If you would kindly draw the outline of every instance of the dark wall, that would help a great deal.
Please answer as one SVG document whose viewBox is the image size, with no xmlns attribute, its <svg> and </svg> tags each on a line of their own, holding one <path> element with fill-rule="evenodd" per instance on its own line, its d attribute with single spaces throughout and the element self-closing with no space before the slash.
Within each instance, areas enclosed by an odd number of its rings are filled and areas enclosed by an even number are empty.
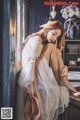
<svg viewBox="0 0 80 120">
<path fill-rule="evenodd" d="M 29 34 L 36 32 L 40 30 L 39 26 L 47 22 L 49 19 L 50 13 L 49 15 L 50 11 L 50 5 L 46 6 L 48 5 L 44 5 L 44 1 L 51 1 L 49 0 L 33 0 L 35 1 L 31 0 L 28 0 L 28 7 L 29 5 L 28 9 L 29 17 L 28 16 L 29 20 Z M 62 16 L 60 12 L 60 11 L 62 7 L 61 5 L 57 6 L 56 5 L 56 10 L 57 14 L 54 20 L 58 20 L 59 21 L 63 24 L 64 24 L 64 20 L 65 21 L 63 17 L 62 19 Z M 80 31 L 79 30 L 77 35 L 75 35 L 76 33 L 76 28 L 74 28 L 74 39 L 80 39 L 80 33 L 79 35 Z M 69 1 L 76 2 L 80 2 L 80 0 L 56 0 L 57 3 L 57 1 L 64 2 L 64 1 L 67 2 L 71 2 Z M 80 19 L 76 19 L 76 21 L 80 21 Z M 78 6 L 79 7 L 80 9 L 80 6 Z"/>
<path fill-rule="evenodd" d="M 16 100 L 15 98 L 16 94 L 15 87 L 16 87 L 15 72 L 15 57 L 16 43 L 16 18 L 17 20 L 16 11 L 16 5 L 17 3 L 16 2 L 18 1 L 14 0 L 10 0 L 10 19 L 11 23 L 10 27 L 12 28 L 12 32 L 10 29 L 10 37 L 9 35 L 10 39 L 10 59 L 9 57 L 10 61 L 10 65 L 9 63 L 10 67 L 9 65 L 10 71 L 9 69 L 10 75 L 9 73 L 10 81 L 10 105 L 13 109 L 13 116 L 14 118 L 13 119 L 15 120 L 15 114 Z"/>
<path fill-rule="evenodd" d="M 0 99 L 1 97 L 0 102 L 0 106 L 5 107 L 13 107 L 13 114 L 15 114 L 15 86 L 14 70 L 15 68 L 15 48 L 13 48 L 14 43 L 15 45 L 16 39 L 15 34 L 13 30 L 14 30 L 15 26 L 15 22 L 16 18 L 15 19 L 16 13 L 15 8 L 16 10 L 16 5 L 15 0 L 0 0 Z M 10 30 L 10 25 L 11 27 L 12 29 L 12 33 Z M 11 19 L 12 23 L 12 27 L 10 23 L 10 22 Z"/>
<path fill-rule="evenodd" d="M 9 31 L 10 17 L 10 0 L 3 0 L 2 3 L 2 58 L 1 56 L 2 60 L 2 106 L 7 106 L 5 107 L 10 106 L 10 84 L 9 69 L 9 65 L 10 51 L 10 42 Z"/>
<path fill-rule="evenodd" d="M 0 0 L 0 107 L 2 103 L 2 98 L 1 100 L 2 96 L 2 61 L 1 56 L 2 58 L 2 11 L 1 13 L 2 9 L 2 0 Z"/>
<path fill-rule="evenodd" d="M 49 17 L 49 6 L 44 6 L 44 0 L 33 0 L 35 1 L 31 0 L 28 0 L 28 4 L 29 14 L 28 12 L 29 16 L 28 19 L 29 17 L 29 34 L 30 34 L 39 30 L 40 29 L 39 26 L 47 22 L 47 21 Z"/>
</svg>

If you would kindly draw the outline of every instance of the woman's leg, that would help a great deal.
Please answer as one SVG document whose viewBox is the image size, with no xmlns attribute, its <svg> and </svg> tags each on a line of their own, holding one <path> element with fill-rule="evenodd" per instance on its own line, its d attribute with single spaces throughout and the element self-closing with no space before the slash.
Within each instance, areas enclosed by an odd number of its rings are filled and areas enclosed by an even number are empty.
<svg viewBox="0 0 80 120">
<path fill-rule="evenodd" d="M 61 52 L 56 48 L 54 44 L 49 43 L 49 44 L 46 45 L 43 51 L 43 54 L 47 60 L 49 64 L 52 69 L 56 79 L 59 85 L 61 81 L 63 86 L 64 85 L 74 92 L 76 92 L 75 88 L 73 87 L 66 77 L 61 77 L 60 74 L 61 74 L 64 67 L 64 64 L 62 59 Z"/>
<path fill-rule="evenodd" d="M 59 84 L 59 73 L 58 62 L 57 58 L 56 49 L 55 45 L 51 43 L 50 43 L 46 45 L 43 51 L 43 54 L 47 60 L 49 65 L 52 69 L 58 84 Z"/>
<path fill-rule="evenodd" d="M 71 91 L 76 92 L 76 90 L 68 80 L 68 78 L 66 76 L 62 77 L 61 74 L 64 67 L 64 64 L 62 58 L 61 51 L 60 53 L 59 49 L 56 48 L 56 51 L 54 51 L 54 48 L 51 54 L 51 57 L 50 61 L 52 69 L 54 69 L 53 71 L 55 71 L 54 73 L 56 73 L 55 76 L 56 75 L 58 74 L 59 77 L 59 84 L 60 82 L 62 86 L 63 85 L 69 88 Z M 58 70 L 58 73 L 57 72 L 56 74 L 57 71 L 55 70 L 55 65 L 54 61 L 53 63 L 55 56 L 57 60 Z M 54 54 L 54 52 L 55 52 L 55 53 Z"/>
</svg>

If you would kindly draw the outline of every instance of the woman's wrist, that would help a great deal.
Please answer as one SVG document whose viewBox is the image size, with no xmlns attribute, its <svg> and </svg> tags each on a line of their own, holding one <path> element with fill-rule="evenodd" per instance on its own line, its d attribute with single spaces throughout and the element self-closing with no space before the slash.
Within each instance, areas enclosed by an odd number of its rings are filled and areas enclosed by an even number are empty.
<svg viewBox="0 0 80 120">
<path fill-rule="evenodd" d="M 33 81 L 29 81 L 28 83 L 28 87 L 31 87 L 33 85 Z"/>
<path fill-rule="evenodd" d="M 64 67 L 68 73 L 68 67 L 65 65 Z"/>
</svg>

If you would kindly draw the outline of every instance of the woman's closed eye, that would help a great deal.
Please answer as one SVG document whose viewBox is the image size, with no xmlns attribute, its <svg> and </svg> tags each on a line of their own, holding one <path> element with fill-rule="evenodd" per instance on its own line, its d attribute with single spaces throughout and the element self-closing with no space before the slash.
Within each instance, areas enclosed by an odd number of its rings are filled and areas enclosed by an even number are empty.
<svg viewBox="0 0 80 120">
<path fill-rule="evenodd" d="M 58 33 L 54 32 L 53 31 L 53 35 L 56 35 Z"/>
<path fill-rule="evenodd" d="M 52 34 L 58 38 L 59 38 L 60 34 L 59 36 L 58 34 L 55 30 Z"/>
<path fill-rule="evenodd" d="M 53 34 L 53 36 L 55 36 L 57 40 L 59 37 L 55 31 Z"/>
</svg>

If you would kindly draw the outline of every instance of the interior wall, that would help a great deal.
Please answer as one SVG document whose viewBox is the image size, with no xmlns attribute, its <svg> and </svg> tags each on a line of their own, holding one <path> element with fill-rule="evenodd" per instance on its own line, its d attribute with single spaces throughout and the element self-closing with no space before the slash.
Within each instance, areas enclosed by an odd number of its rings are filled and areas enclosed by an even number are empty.
<svg viewBox="0 0 80 120">
<path fill-rule="evenodd" d="M 36 1 L 31 0 L 28 0 L 28 4 L 29 8 L 28 9 L 29 13 L 28 11 L 29 26 L 29 34 L 36 32 L 40 30 L 40 27 L 39 26 L 45 23 L 49 20 L 50 14 L 50 7 L 52 6 L 48 5 L 49 6 L 45 5 L 44 6 L 44 2 L 47 0 L 34 0 Z M 55 16 L 54 20 L 57 20 L 63 24 L 64 24 L 65 20 L 66 19 L 62 18 L 62 16 L 60 12 L 60 11 L 62 7 L 61 5 L 57 6 L 59 5 L 55 6 L 55 9 L 57 13 L 56 18 Z M 80 39 L 80 33 L 79 35 L 80 31 L 79 29 L 77 36 L 75 35 L 76 33 L 76 28 L 74 31 L 74 39 Z M 70 0 L 62 0 L 59 2 L 70 2 Z M 71 2 L 80 2 L 79 0 L 74 0 Z M 80 19 L 76 19 L 76 21 L 80 21 Z M 55 0 L 56 3 L 57 2 L 60 0 Z M 49 1 L 54 1 L 54 0 L 48 0 Z M 80 9 L 80 6 L 78 6 L 79 7 Z M 75 16 L 74 17 L 75 19 Z M 80 25 L 80 22 L 79 23 Z"/>
<path fill-rule="evenodd" d="M 49 17 L 49 6 L 44 6 L 44 1 L 46 0 L 33 0 L 35 1 L 31 0 L 28 0 L 28 12 L 29 26 L 29 34 L 30 34 L 39 30 L 40 29 L 39 26 L 47 22 L 47 21 Z"/>
<path fill-rule="evenodd" d="M 2 104 L 2 58 L 1 60 L 2 54 L 2 0 L 0 0 L 0 107 Z"/>
<path fill-rule="evenodd" d="M 15 29 L 15 6 L 16 6 L 15 4 L 15 0 L 0 0 L 0 34 L 1 32 L 0 37 L 0 95 L 1 99 L 0 100 L 1 104 L 0 105 L 3 107 L 13 107 L 13 114 L 15 114 L 15 80 L 14 76 L 15 62 L 15 49 L 14 45 L 16 41 L 15 32 L 14 33 Z"/>
</svg>

